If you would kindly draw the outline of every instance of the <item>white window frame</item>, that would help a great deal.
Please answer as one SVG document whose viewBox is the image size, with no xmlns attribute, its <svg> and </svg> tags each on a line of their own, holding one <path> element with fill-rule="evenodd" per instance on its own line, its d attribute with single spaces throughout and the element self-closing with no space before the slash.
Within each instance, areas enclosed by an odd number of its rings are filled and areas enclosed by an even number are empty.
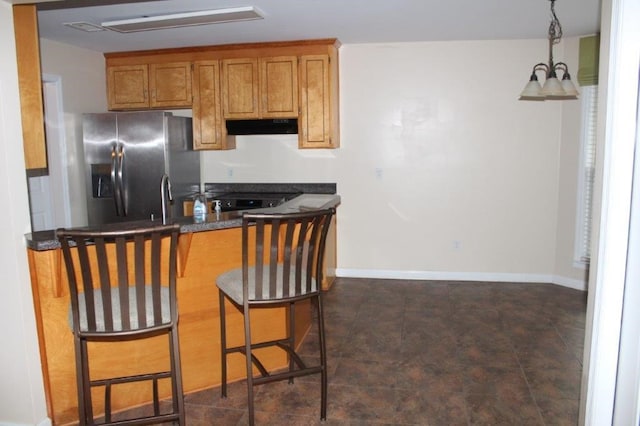
<svg viewBox="0 0 640 426">
<path fill-rule="evenodd" d="M 598 102 L 598 85 L 584 86 L 581 89 L 582 113 L 582 127 L 580 139 L 580 161 L 578 173 L 576 220 L 574 251 L 574 267 L 586 268 L 589 264 L 590 258 L 591 225 L 593 202 L 593 191 L 595 172 L 595 163 Z"/>
</svg>

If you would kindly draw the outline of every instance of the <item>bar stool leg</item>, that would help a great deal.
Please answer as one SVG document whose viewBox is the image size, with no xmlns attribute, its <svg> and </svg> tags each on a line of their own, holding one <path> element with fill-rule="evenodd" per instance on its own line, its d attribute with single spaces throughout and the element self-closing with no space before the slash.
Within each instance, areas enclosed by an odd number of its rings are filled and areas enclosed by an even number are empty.
<svg viewBox="0 0 640 426">
<path fill-rule="evenodd" d="M 292 351 L 295 349 L 295 304 L 290 302 L 289 307 L 289 329 L 288 344 Z M 294 372 L 294 358 L 289 355 L 289 372 Z M 294 381 L 293 376 L 288 379 L 288 383 L 293 385 Z"/>
<path fill-rule="evenodd" d="M 76 352 L 76 368 L 78 392 L 79 420 L 81 425 L 89 424 L 93 422 L 93 415 L 91 393 L 91 387 L 89 383 L 88 352 L 87 341 L 75 336 L 77 349 Z"/>
<path fill-rule="evenodd" d="M 181 360 L 179 348 L 179 338 L 177 329 L 170 332 L 169 342 L 170 340 L 170 357 L 172 365 L 172 371 L 175 373 L 171 379 L 172 380 L 173 396 L 173 402 L 174 412 L 179 412 L 179 420 L 178 418 L 179 425 L 186 425 L 186 416 L 184 404 L 181 369 Z"/>
<path fill-rule="evenodd" d="M 226 325 L 225 302 L 225 297 L 222 291 L 219 290 L 219 309 L 220 315 L 221 337 L 220 335 L 221 343 L 221 396 L 226 399 L 227 396 L 227 362 L 226 339 Z"/>
<path fill-rule="evenodd" d="M 322 295 L 320 294 L 315 298 L 315 302 L 317 310 L 318 322 L 318 328 L 320 349 L 321 367 L 321 420 L 326 420 L 327 404 L 327 386 L 328 388 L 327 378 L 326 344 L 324 322 L 324 315 L 322 303 Z"/>
<path fill-rule="evenodd" d="M 254 402 L 253 379 L 252 357 L 251 348 L 250 312 L 245 308 L 244 313 L 245 342 L 246 360 L 247 384 L 248 390 L 248 399 L 249 421 L 250 426 L 254 426 Z"/>
</svg>

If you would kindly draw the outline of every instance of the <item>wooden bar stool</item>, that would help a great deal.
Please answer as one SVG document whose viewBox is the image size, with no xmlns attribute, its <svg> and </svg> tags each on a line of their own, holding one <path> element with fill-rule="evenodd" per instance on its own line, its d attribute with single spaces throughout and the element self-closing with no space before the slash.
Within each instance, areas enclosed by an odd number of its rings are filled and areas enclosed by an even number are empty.
<svg viewBox="0 0 640 426">
<path fill-rule="evenodd" d="M 294 377 L 320 373 L 321 377 L 321 419 L 326 419 L 327 396 L 327 371 L 324 323 L 322 301 L 322 273 L 326 238 L 335 209 L 286 214 L 244 213 L 242 225 L 242 267 L 224 273 L 217 277 L 216 283 L 219 289 L 221 334 L 222 397 L 227 396 L 227 356 L 231 353 L 243 353 L 246 358 L 248 401 L 250 424 L 254 425 L 254 402 L 253 385 L 286 379 L 292 384 Z M 295 302 L 310 299 L 317 310 L 320 356 L 320 365 L 307 366 L 295 351 Z M 287 336 L 272 341 L 254 342 L 251 336 L 250 311 L 259 308 L 272 308 L 277 306 L 286 306 L 288 319 Z M 227 348 L 225 312 L 225 298 L 244 314 L 244 345 Z M 288 367 L 286 371 L 268 372 L 253 350 L 276 346 L 288 354 Z M 261 375 L 253 376 L 253 364 Z"/>
<path fill-rule="evenodd" d="M 57 237 L 60 242 L 68 278 L 71 303 L 71 319 L 75 348 L 79 419 L 81 425 L 107 424 L 128 425 L 139 425 L 175 422 L 184 425 L 185 419 L 178 333 L 178 318 L 176 292 L 177 241 L 180 227 L 176 224 L 132 229 L 123 229 L 113 225 L 104 226 L 100 229 L 57 229 Z M 168 338 L 168 370 L 154 371 L 120 377 L 90 378 L 88 342 L 120 342 L 151 338 L 165 334 Z M 153 398 L 153 414 L 134 419 L 112 420 L 112 394 L 121 385 L 134 382 L 149 382 Z M 170 380 L 172 403 L 171 411 L 160 408 L 159 381 Z M 95 416 L 91 390 L 97 387 L 104 388 L 104 419 Z M 150 353 L 149 358 L 156 358 L 158 354 Z M 147 366 L 141 362 L 140 368 Z"/>
</svg>

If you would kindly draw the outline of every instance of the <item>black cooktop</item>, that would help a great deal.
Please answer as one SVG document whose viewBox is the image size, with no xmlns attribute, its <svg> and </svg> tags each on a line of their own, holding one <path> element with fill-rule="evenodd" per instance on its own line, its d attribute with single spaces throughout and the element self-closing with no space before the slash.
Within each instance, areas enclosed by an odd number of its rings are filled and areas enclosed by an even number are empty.
<svg viewBox="0 0 640 426">
<path fill-rule="evenodd" d="M 275 207 L 300 195 L 302 193 L 266 192 L 229 192 L 210 197 L 211 199 L 220 201 L 222 211 L 246 210 L 250 209 Z"/>
</svg>

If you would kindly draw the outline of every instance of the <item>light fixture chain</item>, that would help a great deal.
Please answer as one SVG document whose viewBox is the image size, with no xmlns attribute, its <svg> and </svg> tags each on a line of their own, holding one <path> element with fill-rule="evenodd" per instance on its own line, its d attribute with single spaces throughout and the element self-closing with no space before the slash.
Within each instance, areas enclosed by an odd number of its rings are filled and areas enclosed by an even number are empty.
<svg viewBox="0 0 640 426">
<path fill-rule="evenodd" d="M 552 44 L 558 44 L 561 39 L 563 34 L 561 25 L 556 15 L 555 10 L 555 0 L 551 0 L 551 15 L 552 19 L 549 28 L 549 39 Z"/>
</svg>

